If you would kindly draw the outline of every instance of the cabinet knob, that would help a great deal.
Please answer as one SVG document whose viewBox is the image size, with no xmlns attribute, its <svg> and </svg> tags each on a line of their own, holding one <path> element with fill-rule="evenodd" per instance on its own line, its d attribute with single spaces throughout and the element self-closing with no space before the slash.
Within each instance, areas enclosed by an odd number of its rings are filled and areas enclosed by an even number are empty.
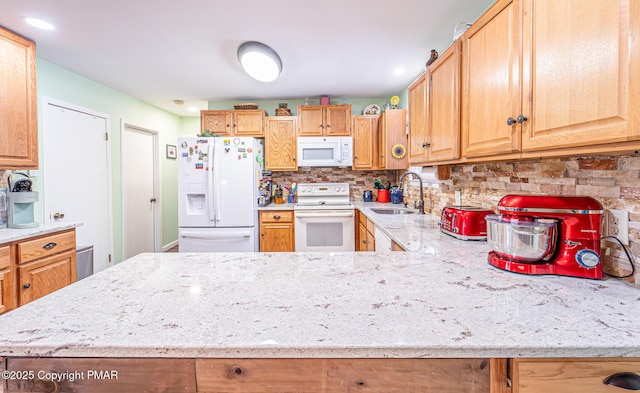
<svg viewBox="0 0 640 393">
<path fill-rule="evenodd" d="M 57 243 L 53 242 L 51 242 L 46 244 L 41 248 L 49 250 L 57 246 Z"/>
<path fill-rule="evenodd" d="M 422 144 L 423 149 L 424 148 L 426 148 L 430 147 L 430 143 L 428 142 L 426 142 Z"/>
<path fill-rule="evenodd" d="M 524 115 L 519 115 L 517 118 L 517 122 L 520 124 L 525 123 L 523 122 L 527 121 L 527 117 L 523 116 Z"/>
<path fill-rule="evenodd" d="M 275 219 L 279 219 L 282 217 L 278 215 L 274 215 L 273 218 Z"/>
<path fill-rule="evenodd" d="M 629 390 L 640 390 L 640 376 L 634 373 L 630 372 L 621 372 L 612 375 L 606 378 L 603 382 L 605 384 L 610 385 Z"/>
<path fill-rule="evenodd" d="M 62 219 L 64 218 L 64 214 L 63 213 L 59 213 L 57 212 L 55 213 L 54 213 L 53 217 L 55 220 Z"/>
<path fill-rule="evenodd" d="M 23 285 L 23 288 L 26 289 L 30 288 L 30 283 L 27 283 Z"/>
<path fill-rule="evenodd" d="M 261 237 L 264 237 L 265 234 L 263 233 L 261 233 Z"/>
<path fill-rule="evenodd" d="M 326 127 L 329 128 L 331 127 L 330 124 L 327 124 Z"/>
<path fill-rule="evenodd" d="M 366 244 L 366 240 L 362 240 L 362 243 L 365 244 Z"/>
<path fill-rule="evenodd" d="M 510 116 L 507 120 L 507 125 L 510 126 L 511 126 L 516 123 L 516 120 L 511 117 Z"/>
<path fill-rule="evenodd" d="M 322 124 L 320 124 L 320 128 L 324 128 L 324 125 Z"/>
<path fill-rule="evenodd" d="M 294 156 L 292 159 L 295 163 L 296 159 Z"/>
<path fill-rule="evenodd" d="M 150 201 L 152 203 L 156 202 L 156 198 L 151 198 Z"/>
</svg>

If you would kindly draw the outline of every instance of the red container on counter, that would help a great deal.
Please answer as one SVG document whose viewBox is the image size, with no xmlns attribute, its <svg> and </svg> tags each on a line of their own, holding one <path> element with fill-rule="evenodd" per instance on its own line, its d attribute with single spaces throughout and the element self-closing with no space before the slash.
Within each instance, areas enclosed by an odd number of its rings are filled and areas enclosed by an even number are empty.
<svg viewBox="0 0 640 393">
<path fill-rule="evenodd" d="M 377 200 L 377 202 L 382 203 L 390 202 L 390 197 L 389 190 L 385 189 L 378 189 Z"/>
</svg>

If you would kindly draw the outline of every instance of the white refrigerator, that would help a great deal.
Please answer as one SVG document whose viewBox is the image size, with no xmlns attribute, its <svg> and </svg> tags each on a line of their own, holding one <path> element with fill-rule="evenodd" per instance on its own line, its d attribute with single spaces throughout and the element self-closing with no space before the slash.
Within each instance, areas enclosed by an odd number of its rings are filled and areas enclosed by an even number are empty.
<svg viewBox="0 0 640 393">
<path fill-rule="evenodd" d="M 215 137 L 211 138 L 179 138 L 177 158 L 179 162 L 178 194 L 179 204 L 179 252 L 259 252 L 259 242 L 258 205 L 259 183 L 263 167 L 264 148 L 260 140 L 246 137 Z"/>
</svg>

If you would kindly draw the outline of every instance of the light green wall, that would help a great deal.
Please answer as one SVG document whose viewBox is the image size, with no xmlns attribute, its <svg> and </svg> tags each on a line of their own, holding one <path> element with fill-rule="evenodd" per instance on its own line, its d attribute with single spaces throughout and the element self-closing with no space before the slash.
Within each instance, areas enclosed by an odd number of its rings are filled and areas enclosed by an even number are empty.
<svg viewBox="0 0 640 393">
<path fill-rule="evenodd" d="M 113 193 L 113 223 L 114 261 L 119 262 L 122 258 L 122 214 L 121 119 L 125 120 L 146 128 L 159 132 L 159 147 L 161 160 L 162 246 L 166 245 L 178 239 L 177 202 L 177 161 L 166 159 L 166 144 L 177 145 L 177 139 L 183 132 L 183 123 L 190 127 L 192 119 L 182 118 L 91 80 L 38 58 L 37 65 L 39 119 L 42 119 L 42 97 L 44 96 L 106 114 L 110 116 Z M 40 169 L 46 171 L 45 164 L 42 159 L 42 120 L 39 124 L 40 158 Z M 43 202 L 42 176 L 39 176 L 35 184 Z M 36 212 L 41 222 L 45 222 L 41 202 Z"/>
</svg>

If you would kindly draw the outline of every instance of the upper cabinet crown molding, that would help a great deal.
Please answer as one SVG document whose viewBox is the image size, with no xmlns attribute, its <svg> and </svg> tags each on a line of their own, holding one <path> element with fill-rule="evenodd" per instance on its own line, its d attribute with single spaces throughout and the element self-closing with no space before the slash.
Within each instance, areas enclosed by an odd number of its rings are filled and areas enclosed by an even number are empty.
<svg viewBox="0 0 640 393">
<path fill-rule="evenodd" d="M 36 82 L 36 44 L 30 40 L 0 26 L 0 106 L 2 110 L 0 116 L 0 169 L 38 169 L 38 136 Z"/>
</svg>

